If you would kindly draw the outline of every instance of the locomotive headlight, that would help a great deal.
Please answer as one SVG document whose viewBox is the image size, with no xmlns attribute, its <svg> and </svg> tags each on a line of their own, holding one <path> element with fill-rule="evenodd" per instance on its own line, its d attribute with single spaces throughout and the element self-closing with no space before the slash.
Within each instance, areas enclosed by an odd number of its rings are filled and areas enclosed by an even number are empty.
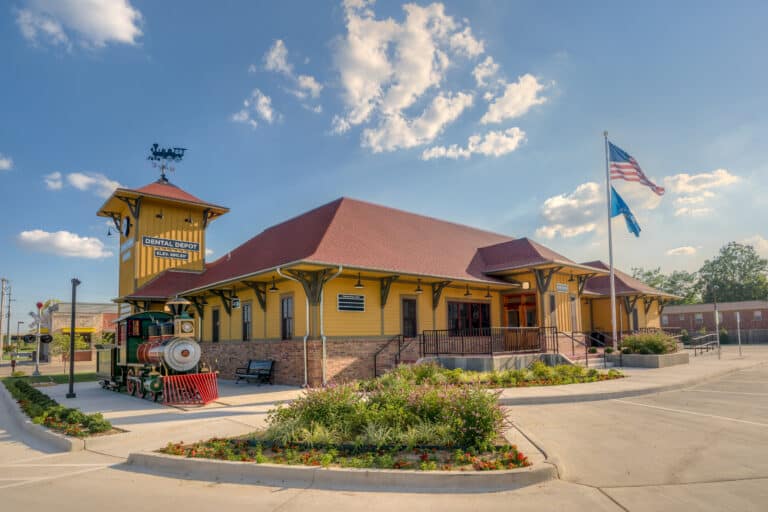
<svg viewBox="0 0 768 512">
<path fill-rule="evenodd" d="M 180 328 L 181 326 L 181 331 L 184 333 L 190 333 L 192 332 L 194 327 L 192 323 L 193 322 L 182 322 Z"/>
</svg>

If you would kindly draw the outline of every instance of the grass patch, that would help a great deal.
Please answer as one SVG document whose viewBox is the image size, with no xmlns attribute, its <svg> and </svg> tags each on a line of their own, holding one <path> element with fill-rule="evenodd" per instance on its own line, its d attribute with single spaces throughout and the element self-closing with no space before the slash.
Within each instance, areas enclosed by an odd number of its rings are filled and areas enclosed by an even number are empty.
<svg viewBox="0 0 768 512">
<path fill-rule="evenodd" d="M 31 384 L 65 384 L 69 382 L 69 374 L 58 374 L 35 376 L 26 376 L 23 371 L 17 370 L 14 374 L 14 376 L 1 378 L 1 380 L 14 380 L 16 379 L 23 380 Z M 74 373 L 74 382 L 87 382 L 99 380 L 97 374 L 93 372 L 86 373 Z"/>
<path fill-rule="evenodd" d="M 525 387 L 572 384 L 617 379 L 625 376 L 619 371 L 614 369 L 605 370 L 589 369 L 576 365 L 565 365 L 549 366 L 537 360 L 529 368 L 486 372 L 469 371 L 460 369 L 448 370 L 434 363 L 424 363 L 416 365 L 403 365 L 379 378 L 359 382 L 360 389 L 368 391 L 381 387 L 399 386 L 403 383 L 437 385 L 445 384 L 463 386 L 469 385 L 491 388 Z"/>
<path fill-rule="evenodd" d="M 82 437 L 112 431 L 112 425 L 100 413 L 86 414 L 77 409 L 64 407 L 31 385 L 26 378 L 5 379 L 3 383 L 19 404 L 21 408 L 35 423 L 43 425 L 53 430 L 75 437 Z"/>
</svg>

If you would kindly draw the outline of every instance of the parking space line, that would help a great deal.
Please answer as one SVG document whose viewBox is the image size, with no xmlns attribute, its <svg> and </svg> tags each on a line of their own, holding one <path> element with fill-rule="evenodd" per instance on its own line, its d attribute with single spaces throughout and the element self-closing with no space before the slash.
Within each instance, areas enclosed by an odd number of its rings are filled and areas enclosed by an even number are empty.
<svg viewBox="0 0 768 512">
<path fill-rule="evenodd" d="M 639 403 L 625 400 L 618 399 L 612 401 L 626 404 L 643 407 L 677 413 L 686 414 L 723 420 L 757 426 L 768 427 L 768 424 L 764 423 L 756 422 L 734 418 L 691 411 L 679 409 L 670 408 Z"/>
<path fill-rule="evenodd" d="M 60 475 L 45 477 L 31 477 L 19 482 L 12 483 L 4 485 L 0 485 L 0 489 L 4 489 L 21 486 L 33 483 L 37 483 L 45 481 L 49 481 L 87 473 L 105 469 L 105 467 L 96 467 L 94 468 L 90 468 L 79 471 L 70 472 Z"/>
<path fill-rule="evenodd" d="M 690 389 L 679 390 L 685 392 L 702 392 L 709 393 L 732 394 L 739 395 L 760 396 L 768 396 L 768 393 L 760 393 L 746 392 L 730 391 L 714 390 L 702 389 L 698 389 L 688 388 Z"/>
</svg>

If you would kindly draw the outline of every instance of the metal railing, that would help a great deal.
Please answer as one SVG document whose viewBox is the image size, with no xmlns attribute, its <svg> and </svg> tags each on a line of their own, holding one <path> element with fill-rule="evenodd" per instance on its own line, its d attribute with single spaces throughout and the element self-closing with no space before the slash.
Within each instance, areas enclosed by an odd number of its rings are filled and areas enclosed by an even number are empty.
<svg viewBox="0 0 768 512">
<path fill-rule="evenodd" d="M 374 371 L 374 377 L 379 377 L 379 359 L 380 355 L 389 349 L 394 344 L 396 344 L 396 350 L 393 359 L 393 368 L 397 366 L 401 361 L 404 338 L 402 334 L 398 334 L 386 342 L 374 355 L 374 363 L 373 367 Z"/>
<path fill-rule="evenodd" d="M 703 354 L 706 350 L 706 352 L 717 349 L 719 340 L 718 339 L 718 333 L 713 333 L 691 338 L 691 339 L 689 344 L 684 345 L 685 349 L 693 350 L 694 356 L 698 354 Z"/>
<path fill-rule="evenodd" d="M 490 355 L 499 354 L 558 352 L 557 331 L 552 327 L 489 327 L 485 328 L 427 330 L 422 333 L 421 340 L 421 355 L 426 356 L 455 355 L 463 356 L 470 355 Z"/>
<path fill-rule="evenodd" d="M 593 335 L 593 333 L 581 332 L 573 332 L 569 333 L 565 332 L 557 332 L 558 336 L 563 336 L 571 340 L 572 346 L 571 354 L 576 355 L 576 344 L 580 345 L 579 350 L 584 349 L 584 361 L 587 368 L 589 367 L 589 361 L 590 349 L 599 347 L 603 349 L 601 354 L 598 352 L 594 352 L 600 355 L 596 357 L 602 357 L 603 363 L 603 367 L 605 367 L 607 362 L 605 350 L 606 345 L 604 341 Z M 583 337 L 583 341 L 579 340 L 578 337 Z"/>
</svg>

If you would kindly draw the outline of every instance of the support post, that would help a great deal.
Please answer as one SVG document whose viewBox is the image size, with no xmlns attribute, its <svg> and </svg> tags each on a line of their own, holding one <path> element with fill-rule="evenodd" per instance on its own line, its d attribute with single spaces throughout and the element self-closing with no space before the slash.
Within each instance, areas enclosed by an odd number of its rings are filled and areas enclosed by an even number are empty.
<svg viewBox="0 0 768 512">
<path fill-rule="evenodd" d="M 70 331 L 70 346 L 69 369 L 69 388 L 65 398 L 76 398 L 76 395 L 74 391 L 74 373 L 75 351 L 75 345 L 76 309 L 76 289 L 81 283 L 76 277 L 71 280 L 72 285 Z"/>
<path fill-rule="evenodd" d="M 613 260 L 612 235 L 612 199 L 610 179 L 609 149 L 608 132 L 604 130 L 605 164 L 606 178 L 607 213 L 608 233 L 609 257 L 610 281 L 611 317 L 612 333 L 612 345 L 614 350 L 618 349 L 616 318 L 616 306 L 615 283 L 614 265 Z"/>
</svg>

